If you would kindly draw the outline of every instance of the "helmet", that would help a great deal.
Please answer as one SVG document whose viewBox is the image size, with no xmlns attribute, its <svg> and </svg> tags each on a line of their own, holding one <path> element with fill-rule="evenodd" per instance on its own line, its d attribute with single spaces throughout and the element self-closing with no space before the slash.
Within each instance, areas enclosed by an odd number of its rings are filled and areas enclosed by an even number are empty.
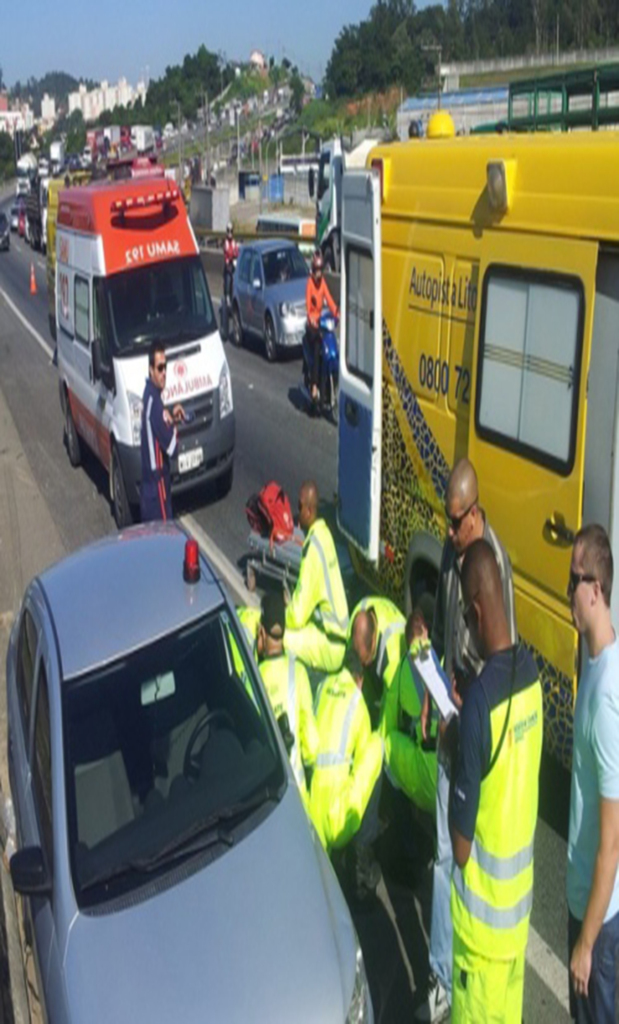
<svg viewBox="0 0 619 1024">
<path fill-rule="evenodd" d="M 427 127 L 427 139 L 446 138 L 453 138 L 455 135 L 455 126 L 453 120 L 450 115 L 446 110 L 437 110 L 429 119 Z"/>
<path fill-rule="evenodd" d="M 230 220 L 227 224 L 226 229 L 226 233 L 230 236 L 233 232 L 233 226 L 231 221 Z"/>
<path fill-rule="evenodd" d="M 311 268 L 312 272 L 321 271 L 323 270 L 323 260 L 322 255 L 318 250 L 313 255 Z"/>
</svg>

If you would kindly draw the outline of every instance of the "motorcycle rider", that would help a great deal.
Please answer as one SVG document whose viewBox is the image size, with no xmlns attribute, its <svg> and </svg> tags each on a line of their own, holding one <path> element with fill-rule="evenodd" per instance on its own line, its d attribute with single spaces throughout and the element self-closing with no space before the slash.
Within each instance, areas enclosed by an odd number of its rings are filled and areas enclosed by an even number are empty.
<svg viewBox="0 0 619 1024">
<path fill-rule="evenodd" d="M 235 262 L 238 258 L 239 248 L 234 236 L 232 223 L 228 222 L 226 230 L 226 236 L 223 249 L 224 253 L 224 266 L 223 277 L 224 297 L 228 305 L 231 305 L 234 268 Z"/>
<path fill-rule="evenodd" d="M 313 255 L 311 267 L 311 273 L 307 280 L 306 291 L 307 322 L 306 329 L 306 343 L 308 350 L 308 358 L 311 358 L 311 397 L 313 402 L 317 402 L 319 398 L 319 390 L 318 386 L 320 367 L 321 343 L 320 318 L 325 302 L 335 318 L 339 318 L 339 310 L 332 297 L 323 275 L 323 257 L 318 249 Z"/>
</svg>

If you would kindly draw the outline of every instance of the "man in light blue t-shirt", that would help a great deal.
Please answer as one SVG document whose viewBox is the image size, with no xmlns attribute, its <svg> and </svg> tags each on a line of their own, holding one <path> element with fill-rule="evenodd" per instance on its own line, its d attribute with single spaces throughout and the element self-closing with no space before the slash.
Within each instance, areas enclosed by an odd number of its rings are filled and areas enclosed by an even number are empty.
<svg viewBox="0 0 619 1024">
<path fill-rule="evenodd" d="M 580 679 L 574 717 L 574 741 L 568 849 L 567 896 L 569 911 L 570 1007 L 573 1019 L 579 1024 L 612 1024 L 615 1020 L 615 999 L 619 946 L 619 644 L 612 625 L 610 607 L 613 573 L 613 558 L 607 534 L 601 526 L 593 525 L 581 529 L 575 538 L 568 589 L 574 625 L 587 644 L 589 660 Z"/>
</svg>

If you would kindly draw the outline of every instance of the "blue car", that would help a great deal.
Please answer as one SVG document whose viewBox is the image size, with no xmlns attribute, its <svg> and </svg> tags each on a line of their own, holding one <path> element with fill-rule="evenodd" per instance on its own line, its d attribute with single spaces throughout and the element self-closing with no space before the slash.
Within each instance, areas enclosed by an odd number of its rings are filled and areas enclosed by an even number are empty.
<svg viewBox="0 0 619 1024">
<path fill-rule="evenodd" d="M 251 334 L 263 340 L 268 361 L 275 361 L 282 350 L 293 347 L 298 349 L 302 344 L 306 322 L 306 286 L 309 273 L 307 265 L 297 245 L 293 241 L 279 240 L 262 240 L 241 246 L 233 283 L 232 339 L 235 344 L 241 346 L 245 334 Z"/>
<path fill-rule="evenodd" d="M 332 868 L 306 816 L 277 725 L 231 603 L 198 547 L 174 523 L 137 527 L 87 547 L 42 573 L 29 584 L 11 635 L 7 659 L 7 692 L 10 778 L 17 823 L 17 851 L 10 860 L 14 889 L 23 896 L 26 938 L 32 947 L 44 1017 L 58 1024 L 245 1022 L 249 1020 L 311 1022 L 371 1022 L 373 1017 L 362 957 L 352 922 Z"/>
</svg>

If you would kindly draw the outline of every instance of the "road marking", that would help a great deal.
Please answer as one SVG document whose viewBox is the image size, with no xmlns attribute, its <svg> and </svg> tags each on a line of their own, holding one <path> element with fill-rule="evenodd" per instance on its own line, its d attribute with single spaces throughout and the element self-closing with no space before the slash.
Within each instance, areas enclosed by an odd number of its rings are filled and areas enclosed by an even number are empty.
<svg viewBox="0 0 619 1024">
<path fill-rule="evenodd" d="M 0 294 L 10 308 L 37 343 L 51 360 L 53 357 L 53 349 L 30 323 L 23 313 L 19 309 L 8 295 L 4 289 L 0 288 Z"/>
<path fill-rule="evenodd" d="M 260 600 L 255 593 L 251 593 L 247 588 L 242 575 L 212 540 L 191 514 L 180 516 L 180 521 L 192 536 L 196 539 L 215 569 L 232 592 L 238 602 L 245 605 L 258 606 Z"/>
<path fill-rule="evenodd" d="M 527 962 L 543 983 L 553 994 L 556 999 L 569 1015 L 569 995 L 568 972 L 566 967 L 531 925 L 530 927 L 526 957 Z"/>
<path fill-rule="evenodd" d="M 38 259 L 36 260 L 37 264 L 42 270 L 46 270 L 46 265 L 42 260 Z"/>
</svg>

